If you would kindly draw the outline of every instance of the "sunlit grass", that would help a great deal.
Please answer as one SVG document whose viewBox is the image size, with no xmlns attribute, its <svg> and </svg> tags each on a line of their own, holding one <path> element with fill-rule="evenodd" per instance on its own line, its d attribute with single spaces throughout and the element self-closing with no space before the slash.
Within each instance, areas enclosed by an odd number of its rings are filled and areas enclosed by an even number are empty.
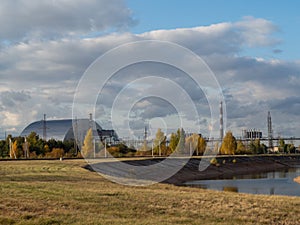
<svg viewBox="0 0 300 225">
<path fill-rule="evenodd" d="M 1 192 L 0 205 L 0 224 L 299 224 L 300 218 L 300 198 L 296 197 L 276 196 L 264 196 L 212 191 L 186 187 L 177 187 L 172 185 L 160 184 L 144 187 L 138 187 L 124 186 L 110 182 L 97 174 L 82 168 L 86 163 L 82 160 L 72 161 L 14 161 L 0 162 L 0 188 Z"/>
</svg>

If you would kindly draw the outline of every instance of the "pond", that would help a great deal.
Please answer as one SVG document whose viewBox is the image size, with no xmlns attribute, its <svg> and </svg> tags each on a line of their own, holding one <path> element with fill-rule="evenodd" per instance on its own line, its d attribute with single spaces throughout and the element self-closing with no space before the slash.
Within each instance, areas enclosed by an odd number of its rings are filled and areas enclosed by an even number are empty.
<svg viewBox="0 0 300 225">
<path fill-rule="evenodd" d="M 285 170 L 247 175 L 243 175 L 232 177 L 232 179 L 205 180 L 198 180 L 186 182 L 185 185 L 190 186 L 198 187 L 206 189 L 221 190 L 226 191 L 246 193 L 256 194 L 279 195 L 300 196 L 300 184 L 295 182 L 293 179 L 300 176 L 300 164 L 299 166 Z"/>
</svg>

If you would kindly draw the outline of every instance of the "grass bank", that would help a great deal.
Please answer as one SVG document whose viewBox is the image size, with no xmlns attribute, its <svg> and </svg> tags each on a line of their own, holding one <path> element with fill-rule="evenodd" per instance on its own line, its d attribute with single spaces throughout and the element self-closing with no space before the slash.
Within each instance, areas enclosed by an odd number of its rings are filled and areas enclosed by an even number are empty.
<svg viewBox="0 0 300 225">
<path fill-rule="evenodd" d="M 124 186 L 110 182 L 97 174 L 82 168 L 86 163 L 82 160 L 67 160 L 63 161 L 6 161 L 0 162 L 0 188 L 1 192 L 0 203 L 0 224 L 299 224 L 300 218 L 300 197 L 274 196 L 262 196 L 206 190 L 194 188 L 173 186 L 169 184 L 160 184 L 144 187 L 138 187 Z"/>
</svg>

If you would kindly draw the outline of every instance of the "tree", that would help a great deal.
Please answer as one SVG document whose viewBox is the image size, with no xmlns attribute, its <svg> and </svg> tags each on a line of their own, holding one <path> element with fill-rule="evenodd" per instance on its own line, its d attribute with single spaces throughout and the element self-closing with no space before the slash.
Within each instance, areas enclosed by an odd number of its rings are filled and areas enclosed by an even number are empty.
<svg viewBox="0 0 300 225">
<path fill-rule="evenodd" d="M 267 146 L 259 142 L 261 141 L 259 139 L 255 139 L 253 142 L 252 140 L 249 146 L 249 151 L 253 154 L 265 154 L 267 151 Z"/>
<path fill-rule="evenodd" d="M 38 155 L 44 155 L 45 151 L 44 152 L 44 147 L 45 141 L 39 138 L 39 137 L 35 132 L 31 132 L 27 137 L 27 141 L 29 144 L 29 151 L 31 152 L 35 152 L 37 156 Z"/>
<path fill-rule="evenodd" d="M 198 134 L 194 133 L 193 134 L 187 137 L 185 141 L 186 145 L 186 147 L 188 150 L 189 151 L 195 152 L 196 150 L 198 153 L 198 140 L 200 136 Z"/>
<path fill-rule="evenodd" d="M 288 152 L 291 153 L 296 153 L 296 146 L 295 148 L 294 144 L 288 144 Z"/>
<path fill-rule="evenodd" d="M 280 139 L 279 142 L 279 147 L 278 145 L 279 149 L 280 152 L 284 152 L 286 147 L 285 141 L 282 139 Z"/>
<path fill-rule="evenodd" d="M 18 150 L 18 144 L 16 140 L 15 140 L 12 145 L 11 148 L 10 157 L 13 159 L 17 159 L 19 157 Z"/>
<path fill-rule="evenodd" d="M 175 152 L 177 146 L 179 141 L 180 134 L 180 130 L 178 128 L 177 133 L 173 133 L 171 134 L 169 146 L 171 150 L 171 152 Z"/>
<path fill-rule="evenodd" d="M 198 140 L 198 142 L 197 155 L 203 155 L 206 149 L 207 145 L 207 143 L 205 139 L 201 136 L 200 136 Z"/>
<path fill-rule="evenodd" d="M 46 158 L 60 158 L 64 156 L 64 150 L 60 148 L 53 148 L 51 152 L 47 152 L 45 155 Z"/>
<path fill-rule="evenodd" d="M 246 147 L 242 141 L 240 140 L 237 141 L 237 146 L 235 154 L 247 154 L 248 152 L 246 149 Z"/>
<path fill-rule="evenodd" d="M 205 152 L 207 144 L 205 139 L 200 136 L 199 134 L 193 133 L 192 135 L 186 138 L 186 147 L 189 149 L 191 147 L 193 152 L 197 152 L 194 154 L 199 155 L 199 154 L 201 155 Z"/>
<path fill-rule="evenodd" d="M 82 147 L 81 152 L 83 156 L 87 158 L 92 157 L 94 148 L 93 140 L 93 136 L 92 129 L 91 127 L 87 132 L 87 133 L 84 140 L 84 145 Z"/>
<path fill-rule="evenodd" d="M 9 148 L 6 140 L 0 140 L 0 157 L 3 158 L 9 157 Z"/>
<path fill-rule="evenodd" d="M 156 137 L 153 142 L 154 146 L 152 147 L 154 147 L 153 152 L 154 150 L 154 154 L 160 154 L 158 155 L 165 154 L 166 152 L 166 138 L 164 132 L 163 133 L 159 127 L 156 134 Z"/>
<path fill-rule="evenodd" d="M 237 144 L 236 140 L 231 131 L 228 131 L 223 139 L 220 149 L 220 154 L 228 155 L 232 155 L 236 152 Z"/>
<path fill-rule="evenodd" d="M 182 127 L 179 131 L 179 141 L 178 143 L 175 151 L 178 153 L 185 153 L 185 132 L 183 128 Z"/>
</svg>

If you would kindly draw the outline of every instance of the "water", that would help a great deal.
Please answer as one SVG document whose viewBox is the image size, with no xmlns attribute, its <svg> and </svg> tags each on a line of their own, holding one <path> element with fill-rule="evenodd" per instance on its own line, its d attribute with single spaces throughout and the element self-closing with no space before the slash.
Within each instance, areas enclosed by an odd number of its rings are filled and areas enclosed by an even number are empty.
<svg viewBox="0 0 300 225">
<path fill-rule="evenodd" d="M 299 167 L 291 168 L 287 170 L 283 170 L 279 171 L 246 175 L 236 176 L 231 179 L 207 180 L 197 180 L 184 183 L 189 186 L 193 186 L 202 188 L 206 189 L 210 189 L 228 191 L 246 193 L 256 194 L 279 195 L 300 196 L 300 184 L 293 181 L 294 178 L 300 176 L 300 165 Z"/>
</svg>

